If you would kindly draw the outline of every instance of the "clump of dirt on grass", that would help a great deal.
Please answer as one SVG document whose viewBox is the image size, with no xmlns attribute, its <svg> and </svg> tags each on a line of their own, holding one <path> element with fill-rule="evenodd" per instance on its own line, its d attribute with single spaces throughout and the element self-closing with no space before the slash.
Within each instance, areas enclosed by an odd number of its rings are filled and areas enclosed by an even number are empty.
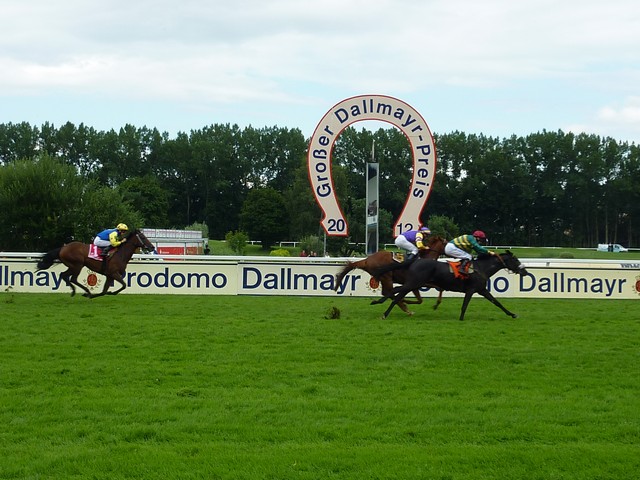
<svg viewBox="0 0 640 480">
<path fill-rule="evenodd" d="M 328 310 L 326 315 L 325 316 L 326 319 L 339 319 L 340 317 L 340 311 L 337 307 L 333 306 Z"/>
</svg>

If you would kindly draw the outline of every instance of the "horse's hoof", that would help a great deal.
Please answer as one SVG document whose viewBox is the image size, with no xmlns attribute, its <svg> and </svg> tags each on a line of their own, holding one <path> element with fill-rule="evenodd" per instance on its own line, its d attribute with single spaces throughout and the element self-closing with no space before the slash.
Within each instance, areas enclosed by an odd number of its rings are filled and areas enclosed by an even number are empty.
<svg viewBox="0 0 640 480">
<path fill-rule="evenodd" d="M 514 318 L 518 318 L 518 315 L 516 314 L 512 314 L 511 317 Z"/>
<path fill-rule="evenodd" d="M 408 311 L 406 312 L 408 316 L 413 316 L 414 314 L 414 312 L 412 311 Z"/>
</svg>

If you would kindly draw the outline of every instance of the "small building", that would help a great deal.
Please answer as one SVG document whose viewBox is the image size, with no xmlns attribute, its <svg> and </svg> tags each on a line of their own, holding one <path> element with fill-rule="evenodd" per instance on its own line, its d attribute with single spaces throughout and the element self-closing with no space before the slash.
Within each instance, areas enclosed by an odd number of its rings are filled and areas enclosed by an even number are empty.
<svg viewBox="0 0 640 480">
<path fill-rule="evenodd" d="M 141 231 L 155 246 L 159 254 L 170 255 L 200 255 L 204 253 L 204 249 L 208 242 L 208 238 L 203 238 L 201 231 L 193 230 L 159 229 L 153 228 L 142 228 Z"/>
</svg>

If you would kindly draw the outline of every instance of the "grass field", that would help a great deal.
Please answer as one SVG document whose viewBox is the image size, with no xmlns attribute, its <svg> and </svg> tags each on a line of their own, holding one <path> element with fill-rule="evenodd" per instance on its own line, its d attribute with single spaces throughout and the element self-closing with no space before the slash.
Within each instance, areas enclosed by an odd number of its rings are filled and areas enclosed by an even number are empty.
<svg viewBox="0 0 640 480">
<path fill-rule="evenodd" d="M 457 321 L 461 298 L 448 298 L 436 313 L 427 304 L 417 307 L 415 316 L 378 320 L 384 306 L 369 306 L 366 298 L 316 298 L 123 295 L 92 300 L 60 294 L 18 294 L 0 293 L 0 479 L 10 479 L 637 479 L 640 471 L 640 301 L 540 300 L 504 299 L 505 306 L 521 316 L 514 321 L 479 296 L 471 302 L 465 323 Z M 341 319 L 326 319 L 330 307 L 340 308 Z"/>
<path fill-rule="evenodd" d="M 556 247 L 512 247 L 511 250 L 520 258 L 543 258 L 588 259 L 627 260 L 640 260 L 640 249 L 622 253 L 598 252 L 595 248 L 591 249 L 565 248 Z M 212 255 L 235 255 L 224 241 L 217 241 L 211 240 L 209 243 Z M 246 255 L 254 256 L 269 255 L 271 250 L 267 251 L 263 250 L 260 245 L 247 245 Z M 287 250 L 291 256 L 298 256 L 300 252 L 298 248 L 290 247 L 286 247 L 281 250 Z M 503 252 L 505 248 L 489 247 Z M 280 249 L 280 247 L 275 246 L 271 249 Z M 364 256 L 364 254 L 358 254 L 354 256 Z"/>
</svg>

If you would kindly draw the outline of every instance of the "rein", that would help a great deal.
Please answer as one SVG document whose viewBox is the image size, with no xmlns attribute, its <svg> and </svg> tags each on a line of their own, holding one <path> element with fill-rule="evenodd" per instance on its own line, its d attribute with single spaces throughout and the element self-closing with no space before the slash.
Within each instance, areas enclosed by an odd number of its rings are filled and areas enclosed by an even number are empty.
<svg viewBox="0 0 640 480">
<path fill-rule="evenodd" d="M 504 268 L 513 273 L 518 274 L 519 274 L 519 271 L 515 270 L 512 269 L 507 266 L 506 263 L 502 257 L 502 254 L 498 254 L 495 256 L 497 256 L 504 267 Z M 518 270 L 519 270 L 523 267 L 521 265 Z"/>
<path fill-rule="evenodd" d="M 498 254 L 496 255 L 504 267 L 505 269 L 510 270 L 507 266 L 506 263 L 502 257 L 502 254 Z"/>
<path fill-rule="evenodd" d="M 141 247 L 140 248 L 146 253 L 150 252 L 155 250 L 155 246 L 154 248 L 149 248 L 141 238 L 141 236 L 140 238 L 141 232 L 136 230 L 136 232 L 135 234 L 138 241 L 141 245 Z"/>
</svg>

